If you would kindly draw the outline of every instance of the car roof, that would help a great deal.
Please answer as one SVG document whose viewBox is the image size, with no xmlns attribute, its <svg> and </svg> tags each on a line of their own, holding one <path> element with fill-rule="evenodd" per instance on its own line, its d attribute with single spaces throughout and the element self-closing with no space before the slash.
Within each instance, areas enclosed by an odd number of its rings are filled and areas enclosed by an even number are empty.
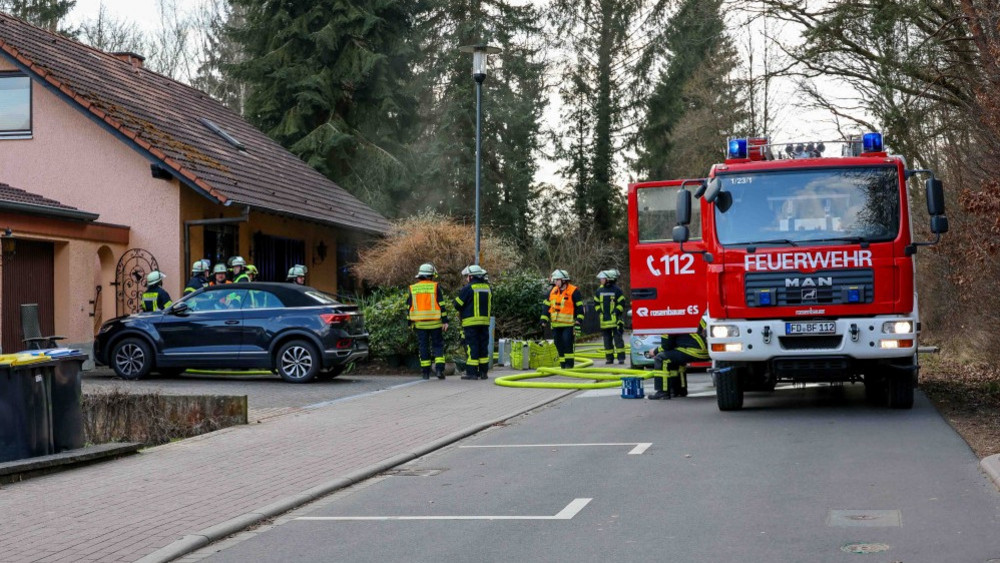
<svg viewBox="0 0 1000 563">
<path fill-rule="evenodd" d="M 308 293 L 324 295 L 321 291 L 309 286 L 288 283 L 272 282 L 241 282 L 211 286 L 204 286 L 204 292 L 215 291 L 231 291 L 239 289 L 268 291 L 274 294 L 287 306 L 318 306 L 329 305 L 319 302 Z M 333 301 L 333 297 L 325 296 Z"/>
</svg>

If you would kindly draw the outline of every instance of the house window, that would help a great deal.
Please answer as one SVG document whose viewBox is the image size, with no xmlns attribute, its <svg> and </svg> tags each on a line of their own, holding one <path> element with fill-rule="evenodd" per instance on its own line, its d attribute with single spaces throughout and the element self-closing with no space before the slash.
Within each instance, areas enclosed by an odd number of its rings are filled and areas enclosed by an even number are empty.
<svg viewBox="0 0 1000 563">
<path fill-rule="evenodd" d="M 31 136 L 31 82 L 29 77 L 19 74 L 7 73 L 0 75 L 0 138 L 22 138 Z"/>
<path fill-rule="evenodd" d="M 238 227 L 233 225 L 220 224 L 222 225 L 209 225 L 205 226 L 203 256 L 210 259 L 213 264 L 227 264 L 227 259 L 238 254 L 238 238 L 239 234 Z"/>
</svg>

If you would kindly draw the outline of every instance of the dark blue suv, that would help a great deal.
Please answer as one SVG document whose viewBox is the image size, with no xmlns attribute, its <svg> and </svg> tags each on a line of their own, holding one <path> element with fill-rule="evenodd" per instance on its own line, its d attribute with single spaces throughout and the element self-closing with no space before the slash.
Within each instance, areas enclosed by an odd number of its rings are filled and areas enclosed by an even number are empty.
<svg viewBox="0 0 1000 563">
<path fill-rule="evenodd" d="M 139 379 L 154 371 L 166 375 L 176 375 L 187 369 L 264 369 L 274 371 L 286 381 L 301 383 L 322 376 L 332 377 L 340 374 L 349 363 L 368 358 L 368 337 L 361 314 L 355 306 L 342 304 L 311 287 L 277 283 L 253 282 L 206 287 L 184 297 L 164 311 L 136 314 L 111 320 L 103 324 L 94 342 L 94 355 L 98 364 L 110 366 L 123 379 Z"/>
</svg>

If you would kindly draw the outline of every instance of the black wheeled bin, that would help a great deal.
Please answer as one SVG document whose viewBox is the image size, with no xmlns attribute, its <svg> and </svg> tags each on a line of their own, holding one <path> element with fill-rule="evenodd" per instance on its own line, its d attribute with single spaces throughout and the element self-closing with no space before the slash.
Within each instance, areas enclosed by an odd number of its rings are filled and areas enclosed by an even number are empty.
<svg viewBox="0 0 1000 563">
<path fill-rule="evenodd" d="M 50 397 L 50 387 L 56 363 L 51 360 L 20 365 L 8 363 L 0 363 L 0 462 L 10 461 L 54 453 L 52 434 L 52 423 Z"/>
<path fill-rule="evenodd" d="M 51 354 L 56 365 L 53 370 L 51 388 L 51 402 L 53 445 L 55 453 L 71 449 L 78 449 L 84 447 L 84 432 L 82 408 L 82 395 L 81 376 L 82 366 L 88 357 L 75 351 L 63 354 Z"/>
</svg>

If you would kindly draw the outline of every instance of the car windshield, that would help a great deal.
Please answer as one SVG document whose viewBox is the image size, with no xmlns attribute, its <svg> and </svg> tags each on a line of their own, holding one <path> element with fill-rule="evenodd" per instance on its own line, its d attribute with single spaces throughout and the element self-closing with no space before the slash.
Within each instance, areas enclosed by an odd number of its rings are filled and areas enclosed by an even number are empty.
<svg viewBox="0 0 1000 563">
<path fill-rule="evenodd" d="M 715 203 L 716 232 L 721 245 L 777 244 L 796 245 L 803 242 L 856 242 L 893 240 L 898 234 L 900 223 L 900 204 L 897 174 L 895 167 L 846 167 L 818 169 L 727 174 L 720 175 L 712 181 L 722 185 Z"/>
</svg>

